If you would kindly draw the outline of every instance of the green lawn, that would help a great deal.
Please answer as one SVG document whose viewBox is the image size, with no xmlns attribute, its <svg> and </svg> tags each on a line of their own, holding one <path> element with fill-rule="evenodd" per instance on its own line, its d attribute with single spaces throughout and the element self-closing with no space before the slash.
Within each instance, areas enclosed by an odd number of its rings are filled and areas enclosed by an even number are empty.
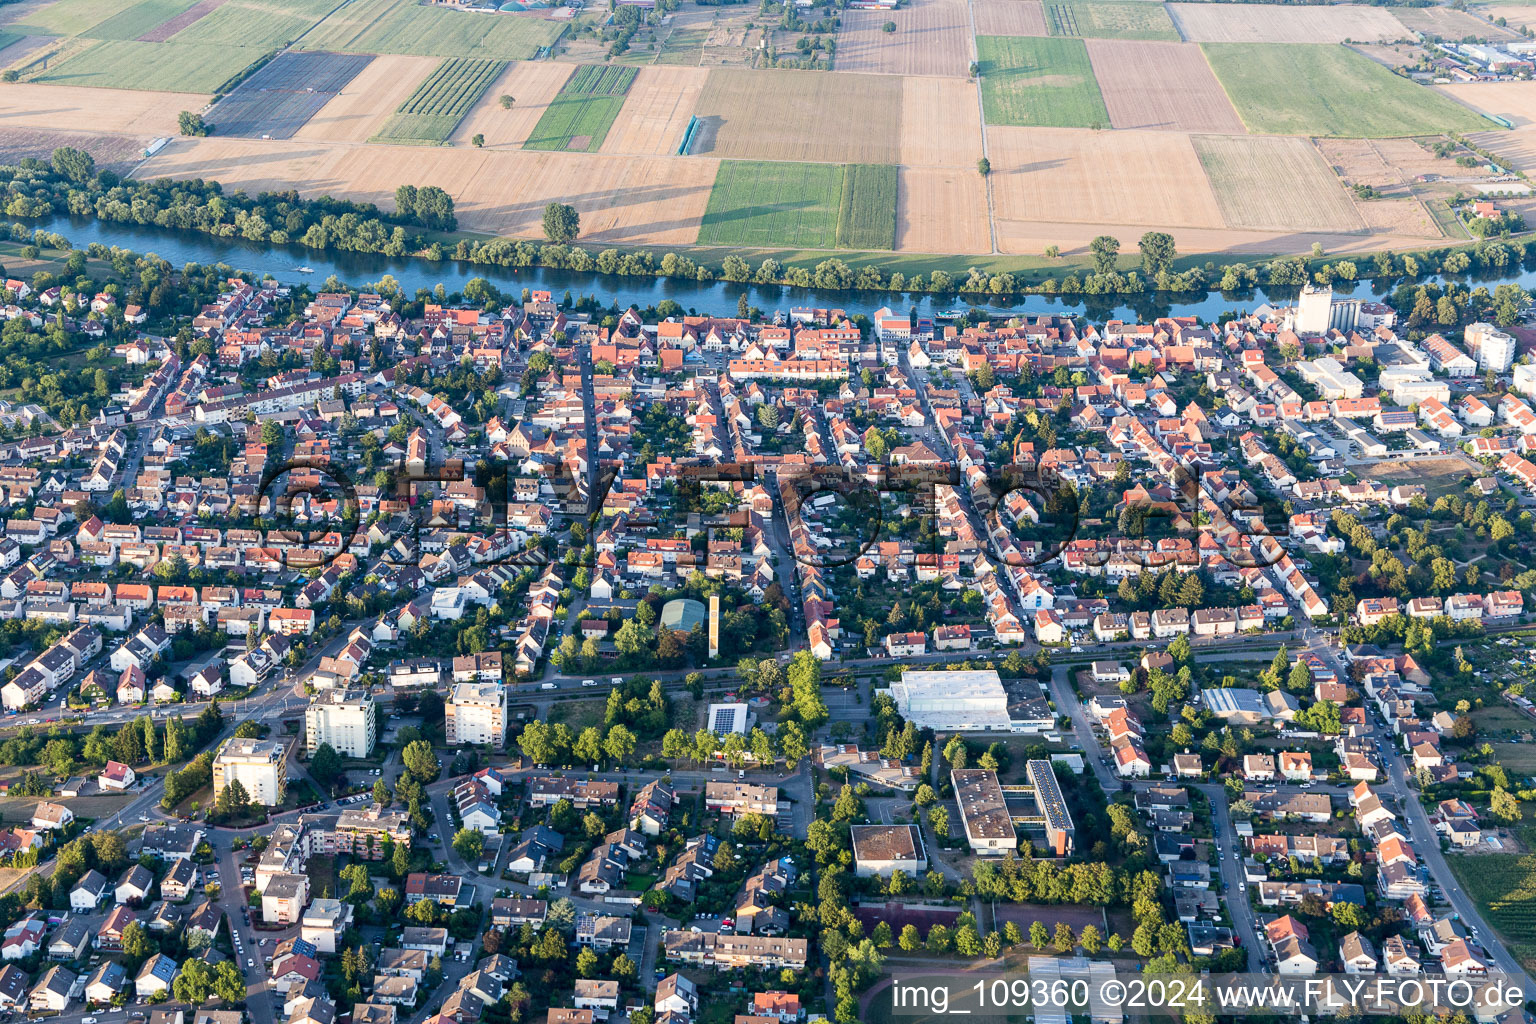
<svg viewBox="0 0 1536 1024">
<path fill-rule="evenodd" d="M 505 61 L 468 58 L 452 58 L 443 62 L 398 109 L 397 113 L 382 127 L 375 139 L 379 141 L 440 143 L 446 140 L 488 87 L 507 66 Z"/>
<path fill-rule="evenodd" d="M 352 0 L 327 17 L 302 40 L 303 48 L 381 54 L 404 54 L 449 57 L 466 56 L 506 59 L 529 59 L 541 48 L 549 46 L 564 32 L 565 24 L 548 20 L 489 13 L 455 11 L 443 7 L 418 5 L 412 0 Z"/>
<path fill-rule="evenodd" d="M 843 184 L 843 169 L 840 165 L 733 161 L 721 162 L 697 239 L 700 244 L 787 245 L 821 248 L 834 248 Z"/>
<path fill-rule="evenodd" d="M 545 110 L 524 144 L 524 149 L 588 152 L 597 152 L 621 108 L 626 94 L 636 75 L 635 67 L 582 65 L 567 81 Z"/>
<path fill-rule="evenodd" d="M 1051 35 L 1117 39 L 1178 41 L 1180 37 L 1164 7 L 1160 4 L 1144 2 L 1094 2 L 1088 0 L 1045 0 L 1045 11 Z"/>
<path fill-rule="evenodd" d="M 78 35 L 135 5 L 136 0 L 59 0 L 32 13 L 23 22 L 6 26 L 7 30 L 20 35 L 47 35 L 70 36 Z"/>
<path fill-rule="evenodd" d="M 983 105 L 987 124 L 998 125 L 1074 127 L 1107 127 L 1110 120 L 1087 54 L 1086 46 L 1081 39 L 990 36 L 978 36 L 976 40 L 982 80 Z"/>
<path fill-rule="evenodd" d="M 133 40 L 161 24 L 183 13 L 199 0 L 141 0 L 122 12 L 99 23 L 82 34 L 90 38 L 113 40 Z"/>
<path fill-rule="evenodd" d="M 1492 130 L 1494 123 L 1440 93 L 1418 85 L 1340 44 L 1286 44 L 1207 43 L 1200 46 L 1245 125 L 1253 132 L 1298 135 L 1377 138 L 1441 134 L 1448 131 Z"/>
<path fill-rule="evenodd" d="M 37 81 L 68 85 L 163 91 L 211 93 L 263 54 L 259 49 L 109 40 L 96 43 L 75 56 L 38 77 Z"/>
<path fill-rule="evenodd" d="M 846 165 L 844 171 L 836 234 L 838 247 L 860 249 L 892 249 L 894 242 L 895 222 L 897 203 L 897 168 L 890 165 L 860 165 Z"/>
<path fill-rule="evenodd" d="M 254 48 L 265 50 L 276 48 L 297 40 L 321 20 L 336 5 L 334 0 L 229 0 L 172 37 L 174 43 L 203 43 Z"/>
</svg>

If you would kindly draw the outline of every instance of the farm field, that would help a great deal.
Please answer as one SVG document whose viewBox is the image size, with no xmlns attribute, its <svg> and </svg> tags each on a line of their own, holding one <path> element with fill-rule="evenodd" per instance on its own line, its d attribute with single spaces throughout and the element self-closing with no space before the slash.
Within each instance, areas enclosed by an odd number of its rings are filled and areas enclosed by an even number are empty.
<svg viewBox="0 0 1536 1024">
<path fill-rule="evenodd" d="M 54 86 L 21 82 L 8 84 L 0 90 L 0 135 L 22 129 L 56 129 L 61 125 L 87 124 L 100 110 L 111 109 L 114 115 L 107 123 L 114 133 L 151 138 L 177 134 L 177 114 L 184 109 L 200 109 L 207 103 L 208 95 L 122 90 L 109 90 L 64 86 Z"/>
<path fill-rule="evenodd" d="M 1446 234 L 1438 220 L 1426 207 L 1424 202 L 1410 196 L 1365 201 L 1350 199 L 1368 232 L 1375 235 L 1389 235 L 1399 237 L 1418 237 L 1430 240 L 1442 239 Z M 1454 237 L 1465 238 L 1466 232 L 1458 228 L 1454 232 Z"/>
<path fill-rule="evenodd" d="M 1090 39 L 1086 47 L 1112 126 L 1117 129 L 1147 129 L 1243 133 L 1243 124 L 1196 45 L 1183 43 Z"/>
<path fill-rule="evenodd" d="M 1377 137 L 1432 135 L 1455 130 L 1465 131 L 1488 127 L 1490 122 L 1441 94 L 1396 75 L 1380 65 L 1344 47 L 1329 45 L 1295 45 L 1285 46 L 1215 43 L 1202 46 L 1211 66 L 1250 132 L 1290 135 Z M 1308 88 L 1276 89 L 1273 83 L 1283 80 L 1306 82 Z"/>
<path fill-rule="evenodd" d="M 1045 14 L 1041 0 L 975 0 L 974 15 L 977 35 L 1004 35 L 1045 36 L 1050 34 L 1046 24 Z"/>
<path fill-rule="evenodd" d="M 1342 231 L 1363 230 L 1364 223 L 1338 180 L 1309 139 L 1289 137 L 1195 136 L 1193 142 L 1228 227 L 1265 230 L 1317 230 Z"/>
<path fill-rule="evenodd" d="M 943 166 L 969 169 L 974 174 L 977 159 L 982 153 L 981 129 L 975 86 L 970 82 L 959 79 L 911 77 L 903 80 L 900 114 L 899 139 L 903 146 L 899 161 L 905 166 Z M 934 125 L 944 125 L 944 145 L 932 145 Z"/>
<path fill-rule="evenodd" d="M 235 47 L 109 40 L 97 42 L 39 75 L 33 80 L 40 82 L 101 88 L 213 93 L 250 63 L 262 56 L 260 51 Z"/>
<path fill-rule="evenodd" d="M 1532 938 L 1536 931 L 1536 854 L 1480 854 L 1475 856 L 1451 855 L 1446 858 L 1457 878 L 1479 907 L 1484 918 L 1503 938 L 1514 957 L 1528 970 L 1536 969 L 1536 942 Z"/>
<path fill-rule="evenodd" d="M 1090 224 L 1141 225 L 1148 227 L 1223 227 L 1227 226 L 1188 135 L 1163 132 L 1098 132 L 1053 128 L 991 128 L 988 133 L 992 167 L 991 182 L 997 220 L 1038 221 L 1044 216 Z"/>
<path fill-rule="evenodd" d="M 836 243 L 839 247 L 858 249 L 889 249 L 893 248 L 897 210 L 898 176 L 895 166 L 858 164 L 845 166 L 836 229 Z"/>
<path fill-rule="evenodd" d="M 702 68 L 668 67 L 641 67 L 602 147 L 603 152 L 661 155 L 675 155 L 710 73 Z"/>
<path fill-rule="evenodd" d="M 151 42 L 164 42 L 222 5 L 227 0 L 200 0 L 168 20 L 155 26 L 137 37 L 140 41 Z"/>
<path fill-rule="evenodd" d="M 520 148 L 575 68 L 571 65 L 546 62 L 517 61 L 510 64 L 498 80 L 490 86 L 460 124 L 453 137 L 455 143 L 468 144 L 475 134 L 483 134 L 486 148 Z M 513 96 L 514 102 L 510 109 L 503 109 L 500 104 L 501 95 Z"/>
<path fill-rule="evenodd" d="M 1449 7 L 1435 7 L 1415 8 L 1406 6 L 1393 8 L 1392 14 L 1409 29 L 1449 40 L 1459 40 L 1469 36 L 1499 40 L 1508 40 L 1521 38 L 1518 33 L 1508 28 L 1497 27 L 1470 13 Z M 1528 12 L 1525 17 L 1532 22 L 1536 21 Z M 1511 25 L 1525 23 L 1509 19 Z"/>
<path fill-rule="evenodd" d="M 171 41 L 177 43 L 202 43 L 258 49 L 263 52 L 295 41 L 319 21 L 336 6 L 335 0 L 228 0 L 221 5 L 176 34 Z"/>
<path fill-rule="evenodd" d="M 1116 39 L 1177 41 L 1180 37 L 1162 4 L 1142 2 L 1110 2 L 1098 0 L 1044 0 L 1046 19 L 1052 35 Z"/>
<path fill-rule="evenodd" d="M 219 135 L 258 138 L 290 138 L 364 70 L 373 58 L 359 55 L 310 53 L 289 51 L 280 55 L 254 73 L 210 110 L 207 118 Z"/>
<path fill-rule="evenodd" d="M 913 0 L 912 4 L 890 11 L 842 11 L 834 67 L 839 71 L 909 75 L 965 76 L 971 59 L 972 42 L 970 17 L 964 0 Z M 881 26 L 894 21 L 897 30 L 887 34 Z"/>
<path fill-rule="evenodd" d="M 54 150 L 63 147 L 79 148 L 92 153 L 98 169 L 125 174 L 142 158 L 143 147 L 153 139 L 150 135 L 139 136 L 17 127 L 0 117 L 0 164 L 14 164 L 27 157 L 48 160 Z M 5 263 L 8 269 L 13 265 L 8 258 Z"/>
<path fill-rule="evenodd" d="M 6 31 L 19 35 L 37 34 L 41 35 L 70 36 L 79 35 L 135 6 L 136 0 L 59 0 L 38 9 L 22 12 L 16 21 L 6 25 Z"/>
<path fill-rule="evenodd" d="M 505 62 L 484 59 L 452 58 L 442 62 L 399 107 L 396 113 L 380 129 L 375 141 L 438 143 L 445 142 L 492 82 L 505 71 Z"/>
<path fill-rule="evenodd" d="M 1412 34 L 1385 8 L 1345 4 L 1313 6 L 1276 4 L 1213 3 L 1168 3 L 1167 9 L 1182 38 L 1187 41 L 1206 43 L 1341 43 L 1346 40 L 1363 41 L 1410 39 Z"/>
<path fill-rule="evenodd" d="M 897 169 L 888 166 L 722 161 L 698 236 L 698 245 L 779 245 L 807 248 L 890 248 L 895 236 Z"/>
<path fill-rule="evenodd" d="M 980 36 L 976 39 L 982 76 L 982 94 L 987 125 L 1073 127 L 1107 126 L 1110 120 L 1083 42 L 1078 39 Z"/>
<path fill-rule="evenodd" d="M 635 78 L 636 68 L 584 64 L 576 70 L 548 106 L 524 144 L 525 149 L 595 152 L 599 149 L 624 102 L 624 97 Z"/>
<path fill-rule="evenodd" d="M 1518 127 L 1512 131 L 1495 130 L 1470 133 L 1466 136 L 1469 142 L 1495 153 L 1505 164 L 1527 173 L 1536 172 L 1536 125 Z"/>
<path fill-rule="evenodd" d="M 1517 128 L 1527 125 L 1536 124 L 1536 87 L 1529 82 L 1487 82 L 1437 86 L 1437 90 L 1467 105 L 1485 113 L 1508 118 Z M 1486 124 L 1482 127 L 1494 128 Z"/>
<path fill-rule="evenodd" d="M 367 65 L 295 133 L 294 138 L 340 142 L 364 142 L 375 135 L 379 127 L 392 116 L 395 110 L 438 65 L 436 58 L 399 55 L 373 57 Z"/>
<path fill-rule="evenodd" d="M 159 25 L 178 16 L 193 5 L 198 0 L 142 0 L 122 12 L 99 23 L 84 33 L 92 38 L 130 40 L 139 38 Z"/>
<path fill-rule="evenodd" d="M 985 182 L 973 169 L 901 167 L 898 174 L 895 248 L 901 251 L 939 253 L 985 253 L 991 251 L 990 232 L 988 225 Z"/>
<path fill-rule="evenodd" d="M 323 20 L 302 40 L 304 49 L 373 53 L 395 53 L 445 57 L 463 56 L 505 59 L 528 59 L 540 48 L 551 45 L 564 30 L 565 24 L 545 18 L 542 13 L 510 15 L 456 11 L 436 6 L 420 6 L 410 0 L 354 0 Z"/>
<path fill-rule="evenodd" d="M 17 36 L 0 33 L 0 69 L 21 61 L 29 54 L 52 41 L 52 37 L 34 35 L 26 36 Z"/>
<path fill-rule="evenodd" d="M 656 63 L 666 65 L 696 66 L 702 63 L 704 45 L 709 34 L 708 21 L 699 15 L 690 13 L 674 15 L 677 21 L 662 43 L 656 58 Z"/>
<path fill-rule="evenodd" d="M 222 139 L 175 139 L 140 168 L 141 177 L 209 178 L 248 192 L 292 188 L 304 196 L 339 195 L 392 208 L 394 190 L 401 184 L 433 183 L 452 194 L 462 229 L 512 237 L 541 238 L 543 209 L 551 200 L 571 203 L 581 215 L 581 243 L 619 242 L 641 245 L 686 245 L 694 243 L 716 174 L 717 161 L 539 152 L 519 150 L 484 151 L 442 147 L 338 146 L 297 141 Z M 508 188 L 508 182 L 519 183 L 514 195 Z"/>
<path fill-rule="evenodd" d="M 1405 185 L 1420 175 L 1442 175 L 1453 174 L 1458 178 L 1486 177 L 1490 173 L 1482 166 L 1469 168 L 1457 166 L 1453 158 L 1440 158 L 1412 138 L 1391 139 L 1319 139 L 1317 145 L 1325 158 L 1348 184 L 1367 184 L 1378 188 Z"/>
<path fill-rule="evenodd" d="M 702 122 L 691 153 L 736 160 L 768 159 L 841 163 L 900 163 L 908 151 L 899 135 L 902 123 L 903 79 L 887 75 L 858 75 L 809 71 L 712 68 L 694 110 Z M 816 112 L 816 130 L 806 130 L 807 112 Z"/>
<path fill-rule="evenodd" d="M 716 7 L 713 11 L 702 50 L 702 64 L 706 66 L 750 66 L 756 59 L 759 44 L 765 36 L 760 17 L 755 11 L 733 12 L 731 8 Z"/>
</svg>

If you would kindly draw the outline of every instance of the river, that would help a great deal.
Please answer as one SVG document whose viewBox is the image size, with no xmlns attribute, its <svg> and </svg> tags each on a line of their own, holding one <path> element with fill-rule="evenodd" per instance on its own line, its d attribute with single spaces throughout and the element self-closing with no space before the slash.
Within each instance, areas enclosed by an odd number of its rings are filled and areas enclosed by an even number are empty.
<svg viewBox="0 0 1536 1024">
<path fill-rule="evenodd" d="M 836 308 L 867 315 L 886 305 L 900 312 L 914 307 L 923 315 L 971 305 L 960 297 L 860 291 L 819 291 L 812 289 L 582 273 L 542 268 L 512 268 L 365 253 L 313 251 L 297 245 L 281 246 L 156 227 L 110 222 L 61 214 L 31 222 L 32 226 L 65 236 L 79 249 L 93 242 L 159 256 L 174 266 L 226 264 L 235 269 L 317 289 L 331 276 L 356 288 L 392 276 L 407 294 L 442 283 L 449 292 L 459 291 L 471 278 L 482 277 L 505 292 L 528 288 L 595 296 L 605 305 L 651 307 L 668 298 L 701 314 L 732 315 L 744 290 L 749 303 L 769 314 L 800 306 Z M 1077 302 L 1044 295 L 1018 296 L 1016 304 L 983 304 L 992 313 L 1083 315 L 1095 323 L 1112 319 L 1145 322 L 1160 316 L 1191 315 L 1210 321 L 1229 311 L 1251 310 L 1271 300 L 1271 293 L 1259 288 L 1236 293 L 1211 292 L 1200 298 L 1160 292 L 1132 298 L 1105 296 Z M 1458 280 L 1489 286 L 1509 281 L 1536 290 L 1536 271 L 1523 271 L 1504 277 L 1459 275 Z M 1336 293 L 1380 297 L 1390 291 L 1367 282 L 1334 285 Z M 1281 305 L 1295 301 L 1295 288 L 1273 289 L 1273 301 Z"/>
</svg>

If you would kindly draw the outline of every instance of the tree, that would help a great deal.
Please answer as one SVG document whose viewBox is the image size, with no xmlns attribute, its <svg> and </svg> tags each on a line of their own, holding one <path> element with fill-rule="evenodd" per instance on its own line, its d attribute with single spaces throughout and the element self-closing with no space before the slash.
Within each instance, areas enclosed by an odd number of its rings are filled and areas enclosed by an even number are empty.
<svg viewBox="0 0 1536 1024">
<path fill-rule="evenodd" d="M 963 770 L 966 766 L 968 758 L 968 747 L 964 739 L 959 734 L 952 736 L 944 748 L 943 755 L 945 760 L 952 770 Z"/>
<path fill-rule="evenodd" d="M 990 174 L 991 167 L 989 159 L 984 156 L 977 160 L 977 169 L 979 174 L 984 177 Z"/>
<path fill-rule="evenodd" d="M 567 244 L 575 240 L 579 235 L 580 218 L 575 208 L 567 204 L 552 202 L 546 205 L 543 216 L 543 228 L 546 239 L 552 243 Z"/>
<path fill-rule="evenodd" d="M 178 973 L 173 982 L 172 991 L 176 1000 L 194 1005 L 198 1005 L 206 1001 L 213 987 L 214 979 L 214 970 L 206 961 L 190 957 L 182 963 Z"/>
<path fill-rule="evenodd" d="M 375 782 L 372 789 L 372 800 L 383 807 L 388 807 L 392 800 L 392 796 L 388 786 L 382 778 L 378 778 Z"/>
<path fill-rule="evenodd" d="M 179 132 L 182 136 L 197 137 L 208 136 L 214 127 L 205 121 L 200 113 L 184 110 L 179 112 L 178 117 Z"/>
<path fill-rule="evenodd" d="M 636 737 L 624 724 L 616 724 L 609 729 L 604 741 L 603 746 L 608 755 L 621 764 L 627 761 L 633 754 L 636 747 Z"/>
<path fill-rule="evenodd" d="M 53 150 L 51 158 L 53 169 L 60 175 L 77 184 L 84 184 L 95 178 L 96 170 L 94 159 L 90 153 L 73 147 L 61 147 Z"/>
<path fill-rule="evenodd" d="M 216 798 L 215 805 L 216 812 L 222 815 L 230 815 L 244 813 L 250 804 L 249 795 L 240 780 L 236 778 L 229 781 L 220 792 Z"/>
<path fill-rule="evenodd" d="M 1113 236 L 1101 235 L 1095 237 L 1090 243 L 1090 251 L 1096 273 L 1107 274 L 1114 271 L 1120 247 L 1120 241 Z"/>
<path fill-rule="evenodd" d="M 920 936 L 916 927 L 911 924 L 906 924 L 902 928 L 897 941 L 899 948 L 906 952 L 912 952 L 918 949 L 921 944 Z"/>
<path fill-rule="evenodd" d="M 596 953 L 589 947 L 583 947 L 577 956 L 575 965 L 578 978 L 591 978 L 598 972 L 599 962 Z"/>
<path fill-rule="evenodd" d="M 1096 955 L 1102 947 L 1102 939 L 1101 934 L 1097 926 L 1090 924 L 1084 926 L 1078 938 L 1078 942 L 1089 955 Z"/>
<path fill-rule="evenodd" d="M 1143 272 L 1149 279 L 1155 280 L 1161 274 L 1171 271 L 1176 252 L 1174 240 L 1170 234 L 1158 231 L 1149 231 L 1142 236 L 1138 244 Z"/>
<path fill-rule="evenodd" d="M 138 921 L 132 921 L 125 926 L 121 938 L 122 951 L 127 959 L 137 965 L 157 951 L 157 945 L 144 927 Z"/>
<path fill-rule="evenodd" d="M 472 136 L 471 142 L 474 147 L 478 148 L 482 148 L 485 143 L 484 135 L 480 133 L 477 133 Z"/>
<path fill-rule="evenodd" d="M 1057 923 L 1053 938 L 1053 943 L 1059 952 L 1066 952 L 1072 949 L 1076 943 L 1076 938 L 1070 924 L 1064 921 Z"/>
<path fill-rule="evenodd" d="M 507 94 L 502 94 L 499 98 L 499 103 L 503 110 L 511 109 L 515 102 L 515 98 L 511 95 Z"/>
<path fill-rule="evenodd" d="M 239 969 L 232 961 L 225 960 L 220 962 L 215 970 L 212 988 L 213 994 L 229 1004 L 244 1002 L 246 994 L 246 982 Z"/>
<path fill-rule="evenodd" d="M 425 740 L 416 740 L 407 744 L 402 752 L 402 762 L 413 779 L 422 784 L 433 782 L 440 776 L 442 768 L 441 763 L 434 752 L 430 743 Z"/>
<path fill-rule="evenodd" d="M 484 848 L 484 836 L 480 831 L 468 828 L 461 828 L 455 834 L 452 841 L 453 850 L 464 860 L 472 864 L 476 863 Z"/>
<path fill-rule="evenodd" d="M 596 764 L 601 761 L 603 754 L 602 734 L 596 726 L 589 726 L 583 729 L 572 748 L 573 756 L 578 763 L 587 764 Z"/>
<path fill-rule="evenodd" d="M 1039 921 L 1035 921 L 1030 926 L 1029 933 L 1030 943 L 1038 950 L 1043 950 L 1050 941 L 1050 933 L 1045 924 Z"/>
<path fill-rule="evenodd" d="M 341 757 L 329 743 L 322 743 L 316 750 L 310 761 L 309 770 L 312 777 L 328 793 L 332 791 L 333 786 L 343 774 L 343 765 Z"/>
<path fill-rule="evenodd" d="M 808 651 L 798 651 L 792 659 L 787 674 L 792 693 L 793 709 L 807 728 L 814 729 L 830 718 L 830 713 L 820 693 L 821 662 Z"/>
<path fill-rule="evenodd" d="M 1523 815 L 1519 802 L 1508 790 L 1501 786 L 1494 788 L 1490 796 L 1490 810 L 1496 820 L 1503 824 L 1510 824 L 1520 821 Z"/>
</svg>

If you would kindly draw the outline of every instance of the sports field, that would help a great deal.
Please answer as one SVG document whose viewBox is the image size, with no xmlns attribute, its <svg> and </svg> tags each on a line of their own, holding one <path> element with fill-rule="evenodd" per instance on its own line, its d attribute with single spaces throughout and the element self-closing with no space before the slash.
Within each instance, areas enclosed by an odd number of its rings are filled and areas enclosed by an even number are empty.
<svg viewBox="0 0 1536 1024">
<path fill-rule="evenodd" d="M 983 103 L 987 125 L 1072 127 L 1107 127 L 1111 121 L 1092 69 L 1084 42 L 1080 39 L 981 36 L 976 38 L 982 79 Z"/>
<path fill-rule="evenodd" d="M 524 149 L 595 152 L 599 149 L 624 102 L 624 97 L 637 74 L 635 67 L 583 65 L 571 76 L 548 106 L 524 144 Z"/>
<path fill-rule="evenodd" d="M 1193 142 L 1229 228 L 1287 231 L 1363 231 L 1363 221 L 1334 174 L 1309 139 L 1271 136 L 1195 136 Z"/>
<path fill-rule="evenodd" d="M 1209 43 L 1201 45 L 1213 69 L 1249 131 L 1266 134 L 1389 138 L 1488 128 L 1490 122 L 1432 89 L 1414 83 L 1341 45 L 1279 45 L 1232 43 Z M 1276 82 L 1305 83 L 1305 88 L 1276 88 Z"/>
<path fill-rule="evenodd" d="M 1176 41 L 1180 38 L 1162 4 L 1142 2 L 1099 2 L 1095 0 L 1044 0 L 1046 18 L 1051 35 L 1115 39 Z"/>
<path fill-rule="evenodd" d="M 213 93 L 245 67 L 261 56 L 261 51 L 226 46 L 108 40 L 94 43 L 70 58 L 37 76 L 34 81 L 67 85 L 119 89 Z M 110 116 L 110 110 L 97 112 L 102 116 Z"/>
<path fill-rule="evenodd" d="M 163 23 L 180 15 L 199 0 L 141 0 L 136 4 L 88 29 L 84 34 L 92 38 L 130 40 L 138 39 Z"/>
<path fill-rule="evenodd" d="M 453 58 L 444 61 L 399 107 L 395 115 L 381 127 L 374 141 L 436 144 L 445 142 L 492 82 L 505 70 L 505 62 L 485 59 Z"/>
<path fill-rule="evenodd" d="M 892 11 L 871 11 L 848 10 L 842 12 L 834 66 L 839 71 L 909 75 L 965 76 L 971 57 L 971 23 L 964 0 L 914 0 L 909 4 Z M 885 32 L 882 27 L 888 22 L 896 24 L 895 32 Z"/>
<path fill-rule="evenodd" d="M 374 59 L 369 56 L 288 51 L 280 55 L 255 72 L 209 111 L 207 119 L 221 136 L 290 138 L 349 84 Z"/>
<path fill-rule="evenodd" d="M 564 23 L 545 18 L 542 13 L 513 15 L 456 11 L 443 7 L 418 5 L 412 0 L 355 0 L 342 6 L 307 34 L 300 45 L 307 49 L 373 53 L 395 53 L 447 57 L 461 56 L 506 59 L 529 59 L 539 48 L 551 45 L 564 30 Z"/>
<path fill-rule="evenodd" d="M 702 121 L 692 153 L 736 160 L 766 159 L 858 163 L 898 163 L 911 154 L 900 138 L 904 79 L 890 75 L 860 75 L 806 71 L 712 68 L 694 111 Z"/>
<path fill-rule="evenodd" d="M 1381 40 L 1412 39 L 1412 34 L 1386 8 L 1343 4 L 1308 5 L 1228 3 L 1203 3 L 1169 3 L 1167 8 L 1183 39 L 1194 42 L 1311 43 L 1341 43 L 1347 40 L 1367 42 Z"/>
<path fill-rule="evenodd" d="M 1183 43 L 1090 39 L 1086 49 L 1114 129 L 1145 129 L 1242 133 L 1244 126 L 1196 45 Z"/>
<path fill-rule="evenodd" d="M 752 246 L 783 245 L 804 248 L 890 248 L 894 240 L 897 178 L 895 168 L 875 166 L 724 161 L 720 165 L 698 236 L 698 244 Z"/>
</svg>

